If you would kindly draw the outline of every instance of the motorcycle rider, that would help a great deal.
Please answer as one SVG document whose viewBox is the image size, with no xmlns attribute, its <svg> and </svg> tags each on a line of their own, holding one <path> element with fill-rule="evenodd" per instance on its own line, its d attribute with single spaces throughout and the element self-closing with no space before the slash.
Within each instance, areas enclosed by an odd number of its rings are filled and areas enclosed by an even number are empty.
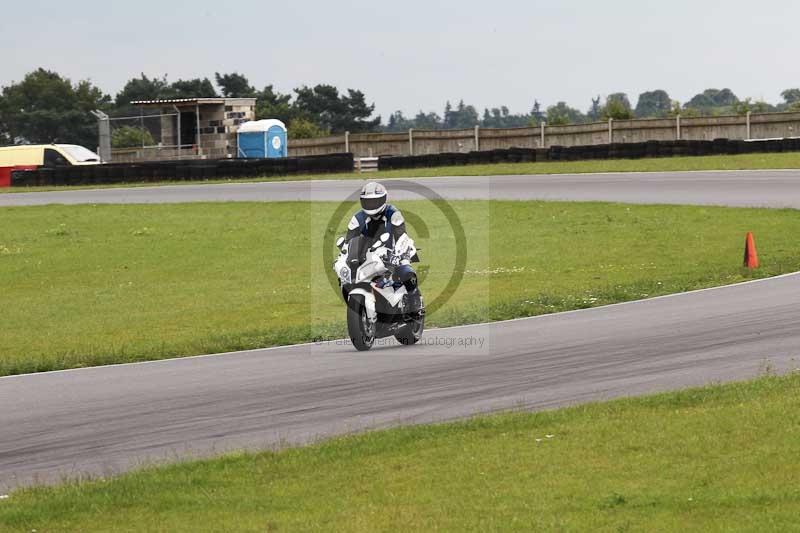
<svg viewBox="0 0 800 533">
<path fill-rule="evenodd" d="M 408 293 L 408 304 L 410 312 L 419 312 L 422 307 L 421 295 L 417 285 L 417 275 L 409 263 L 417 257 L 406 257 L 402 255 L 405 251 L 395 249 L 395 245 L 402 236 L 406 234 L 405 222 L 402 214 L 399 209 L 388 203 L 388 194 L 386 189 L 382 184 L 375 182 L 369 182 L 363 186 L 360 195 L 361 210 L 352 217 L 348 225 L 347 241 L 359 235 L 364 235 L 373 242 L 386 232 L 390 233 L 390 238 L 386 245 L 391 254 L 395 279 L 403 283 Z"/>
</svg>

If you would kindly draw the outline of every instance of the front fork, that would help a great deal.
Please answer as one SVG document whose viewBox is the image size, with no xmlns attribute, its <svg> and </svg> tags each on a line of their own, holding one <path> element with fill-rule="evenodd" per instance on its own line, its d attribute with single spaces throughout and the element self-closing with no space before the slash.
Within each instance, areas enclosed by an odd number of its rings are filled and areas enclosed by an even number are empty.
<svg viewBox="0 0 800 533">
<path fill-rule="evenodd" d="M 362 288 L 357 288 L 350 291 L 348 295 L 348 299 L 354 295 L 359 295 L 363 296 L 368 318 L 373 325 L 377 322 L 376 304 L 376 300 L 374 295 L 371 290 L 367 290 Z"/>
</svg>

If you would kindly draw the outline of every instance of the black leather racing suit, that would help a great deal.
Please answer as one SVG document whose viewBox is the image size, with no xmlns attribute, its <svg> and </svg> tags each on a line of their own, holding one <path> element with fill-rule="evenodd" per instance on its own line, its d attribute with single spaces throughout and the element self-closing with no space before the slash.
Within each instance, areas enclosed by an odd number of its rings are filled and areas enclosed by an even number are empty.
<svg viewBox="0 0 800 533">
<path fill-rule="evenodd" d="M 394 249 L 394 245 L 406 232 L 405 222 L 400 210 L 388 203 L 386 207 L 382 213 L 372 216 L 368 215 L 362 211 L 357 212 L 350 220 L 346 237 L 346 242 L 359 235 L 363 235 L 367 237 L 373 242 L 379 239 L 382 234 L 388 232 L 391 237 L 387 245 L 390 249 Z M 394 276 L 404 284 L 409 295 L 411 307 L 417 310 L 421 305 L 420 297 L 418 289 L 416 273 L 410 264 L 401 264 L 394 269 Z M 408 260 L 419 260 L 416 256 Z"/>
</svg>

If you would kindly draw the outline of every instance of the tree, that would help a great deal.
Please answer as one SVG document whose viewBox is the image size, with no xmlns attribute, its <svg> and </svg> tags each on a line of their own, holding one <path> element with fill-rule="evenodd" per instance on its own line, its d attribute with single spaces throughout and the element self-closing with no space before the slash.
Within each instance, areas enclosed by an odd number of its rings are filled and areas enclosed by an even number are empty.
<svg viewBox="0 0 800 533">
<path fill-rule="evenodd" d="M 308 120 L 302 118 L 298 118 L 289 123 L 287 128 L 289 138 L 296 139 L 304 139 L 322 137 L 330 134 L 330 132 L 321 128 L 316 124 Z"/>
<path fill-rule="evenodd" d="M 287 124 L 292 121 L 297 114 L 292 107 L 291 100 L 291 95 L 286 95 L 275 91 L 272 85 L 268 85 L 261 91 L 256 93 L 257 102 L 256 105 L 256 119 L 277 119 L 282 121 Z"/>
<path fill-rule="evenodd" d="M 757 101 L 755 102 L 749 97 L 744 100 L 739 101 L 732 107 L 732 111 L 738 115 L 745 115 L 749 112 L 754 113 L 764 113 L 776 110 L 775 108 L 769 104 L 763 101 Z"/>
<path fill-rule="evenodd" d="M 781 96 L 784 100 L 785 104 L 790 106 L 795 103 L 800 101 L 800 88 L 790 88 L 792 89 L 787 89 L 782 92 Z"/>
<path fill-rule="evenodd" d="M 311 88 L 305 86 L 295 89 L 296 97 L 294 105 L 297 111 L 301 113 L 304 118 L 314 121 L 319 124 L 324 124 L 329 130 L 333 123 L 343 112 L 339 96 L 338 89 L 330 85 L 323 85 L 321 84 Z"/>
<path fill-rule="evenodd" d="M 507 106 L 501 106 L 500 108 L 494 107 L 491 111 L 487 108 L 485 108 L 482 121 L 481 122 L 481 126 L 489 128 L 495 128 L 510 127 L 506 124 L 509 120 L 510 112 Z"/>
<path fill-rule="evenodd" d="M 419 111 L 415 117 L 413 122 L 414 124 L 414 128 L 424 130 L 435 130 L 442 129 L 443 126 L 441 117 L 435 112 L 424 113 L 423 111 Z"/>
<path fill-rule="evenodd" d="M 217 97 L 218 95 L 211 81 L 207 78 L 197 78 L 188 80 L 179 80 L 171 84 L 170 88 L 173 95 L 170 97 L 179 99 L 188 98 L 202 98 Z"/>
<path fill-rule="evenodd" d="M 339 95 L 338 89 L 330 85 L 321 84 L 311 88 L 304 86 L 295 90 L 296 96 L 293 108 L 303 117 L 334 133 L 349 131 L 353 133 L 360 132 L 374 131 L 380 125 L 381 117 L 369 120 L 374 110 L 374 104 L 367 105 L 364 93 L 357 90 L 349 89 L 346 95 Z"/>
<path fill-rule="evenodd" d="M 602 120 L 602 115 L 601 96 L 596 97 L 591 99 L 592 103 L 590 108 L 587 114 L 587 119 L 592 122 L 596 122 Z"/>
<path fill-rule="evenodd" d="M 717 92 L 714 101 L 717 106 L 731 106 L 735 104 L 739 101 L 738 97 L 729 89 L 725 88 Z"/>
<path fill-rule="evenodd" d="M 111 98 L 88 81 L 82 81 L 76 84 L 54 72 L 45 70 L 41 68 L 26 75 L 23 81 L 3 88 L 0 103 L 0 126 L 3 130 L 0 136 L 4 137 L 6 142 L 55 143 L 79 144 L 94 149 L 97 145 L 97 122 L 90 112 L 96 109 L 108 111 L 111 103 Z"/>
<path fill-rule="evenodd" d="M 448 100 L 445 108 L 444 125 L 444 129 L 465 129 L 472 128 L 480 123 L 478 113 L 474 106 L 465 104 L 462 99 L 458 105 L 457 109 L 453 110 Z"/>
<path fill-rule="evenodd" d="M 732 108 L 739 102 L 738 98 L 731 90 L 726 88 L 721 90 L 712 88 L 704 91 L 694 96 L 684 107 L 694 109 L 703 114 L 711 114 L 725 112 Z"/>
<path fill-rule="evenodd" d="M 605 106 L 601 109 L 601 115 L 604 120 L 612 119 L 617 120 L 625 120 L 635 118 L 628 98 L 625 93 L 613 93 L 607 97 Z"/>
<path fill-rule="evenodd" d="M 399 110 L 390 115 L 385 131 L 394 132 L 406 131 L 409 129 L 414 127 L 414 121 L 406 118 L 402 112 Z"/>
<path fill-rule="evenodd" d="M 0 146 L 4 146 L 13 144 L 14 140 L 11 136 L 9 129 L 10 127 L 7 122 L 6 115 L 5 106 L 6 106 L 4 97 L 2 93 L 0 93 Z"/>
<path fill-rule="evenodd" d="M 113 148 L 128 148 L 146 146 L 152 146 L 156 144 L 149 130 L 138 127 L 124 126 L 113 131 L 111 137 L 111 144 Z"/>
<path fill-rule="evenodd" d="M 485 109 L 481 126 L 485 127 L 500 128 L 524 127 L 529 125 L 531 121 L 531 114 L 512 114 L 507 106 L 502 106 L 498 108 Z"/>
<path fill-rule="evenodd" d="M 220 87 L 223 96 L 231 98 L 248 98 L 257 96 L 257 92 L 255 88 L 250 85 L 248 78 L 243 75 L 236 72 L 222 75 L 216 71 L 215 76 L 216 83 Z"/>
<path fill-rule="evenodd" d="M 126 108 L 132 101 L 186 98 L 195 98 L 214 97 L 219 96 L 209 78 L 185 80 L 179 80 L 170 84 L 165 74 L 162 78 L 148 78 L 143 72 L 139 78 L 134 78 L 128 81 L 121 91 L 116 96 L 115 103 L 118 108 Z"/>
<path fill-rule="evenodd" d="M 668 116 L 672 107 L 672 102 L 667 92 L 663 90 L 655 90 L 640 94 L 635 111 L 635 116 L 639 118 L 654 117 L 662 118 Z"/>
<path fill-rule="evenodd" d="M 493 118 L 491 113 L 490 113 L 488 108 L 485 108 L 482 120 L 482 126 L 487 127 L 493 127 L 492 122 L 493 124 Z M 498 113 L 499 114 L 499 111 L 496 107 L 495 109 Z"/>
<path fill-rule="evenodd" d="M 682 107 L 680 101 L 674 100 L 669 114 L 668 113 L 668 117 L 673 118 L 680 116 L 686 118 L 700 117 L 700 112 L 693 108 Z"/>
<path fill-rule="evenodd" d="M 529 120 L 528 125 L 532 126 L 536 126 L 540 124 L 546 120 L 546 115 L 541 109 L 541 105 L 539 101 L 535 99 L 533 107 L 531 111 Z"/>
<path fill-rule="evenodd" d="M 562 101 L 553 106 L 547 107 L 547 124 L 555 126 L 579 123 L 584 121 L 584 115 L 577 109 L 569 107 L 566 103 Z"/>
<path fill-rule="evenodd" d="M 366 98 L 363 92 L 358 90 L 348 89 L 347 95 L 341 98 L 345 113 L 340 122 L 336 125 L 339 131 L 362 132 L 374 131 L 380 126 L 381 120 L 380 116 L 368 121 L 374 112 L 375 104 L 366 104 Z"/>
<path fill-rule="evenodd" d="M 147 100 L 153 100 L 173 97 L 173 93 L 165 76 L 161 78 L 149 78 L 142 72 L 140 77 L 129 80 L 120 92 L 116 96 L 115 103 L 118 108 L 126 108 L 132 101 Z"/>
<path fill-rule="evenodd" d="M 116 107 L 115 112 L 116 116 L 134 114 L 138 110 L 130 103 L 134 101 L 188 98 L 217 97 L 213 84 L 207 78 L 187 80 L 179 80 L 170 84 L 166 76 L 149 78 L 142 72 L 139 78 L 134 78 L 128 81 L 121 91 L 116 95 L 115 102 Z"/>
<path fill-rule="evenodd" d="M 386 126 L 384 127 L 384 131 L 391 132 L 404 132 L 410 129 L 431 130 L 437 130 L 442 129 L 442 118 L 435 112 L 426 113 L 420 110 L 413 119 L 406 118 L 402 111 L 397 111 L 390 116 Z"/>
</svg>

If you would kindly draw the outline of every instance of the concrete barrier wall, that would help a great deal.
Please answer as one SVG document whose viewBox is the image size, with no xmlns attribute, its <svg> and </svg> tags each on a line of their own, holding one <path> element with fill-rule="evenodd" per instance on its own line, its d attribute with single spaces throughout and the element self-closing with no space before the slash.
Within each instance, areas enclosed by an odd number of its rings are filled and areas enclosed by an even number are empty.
<svg viewBox="0 0 800 533">
<path fill-rule="evenodd" d="M 421 155 L 445 153 L 466 153 L 477 150 L 481 151 L 514 148 L 547 148 L 553 146 L 582 146 L 615 143 L 633 143 L 654 140 L 666 141 L 677 140 L 750 139 L 784 138 L 800 136 L 800 113 L 769 113 L 737 116 L 626 120 L 562 126 L 544 126 L 544 137 L 540 127 L 497 129 L 481 128 L 464 130 L 413 130 L 409 132 L 341 135 L 316 139 L 289 140 L 289 155 L 293 157 L 347 152 L 351 152 L 357 157 L 368 157 L 392 155 Z"/>
</svg>

